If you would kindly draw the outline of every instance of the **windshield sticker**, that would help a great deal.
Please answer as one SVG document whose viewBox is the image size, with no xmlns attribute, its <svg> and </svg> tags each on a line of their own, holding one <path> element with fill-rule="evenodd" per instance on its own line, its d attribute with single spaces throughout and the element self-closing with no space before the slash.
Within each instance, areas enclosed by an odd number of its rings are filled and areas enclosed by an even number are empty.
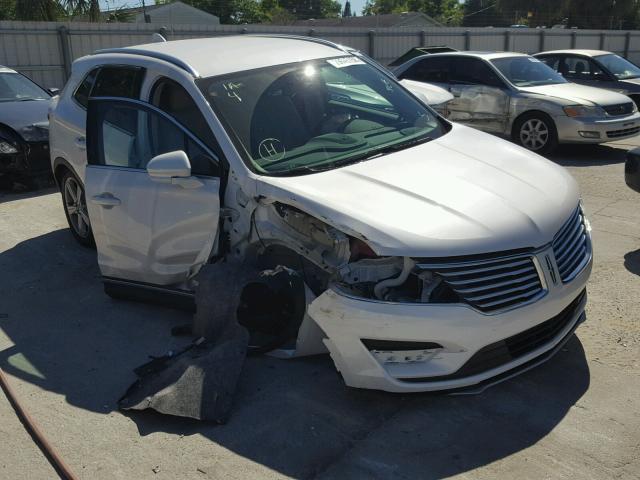
<svg viewBox="0 0 640 480">
<path fill-rule="evenodd" d="M 230 82 L 223 84 L 223 88 L 224 88 L 229 98 L 233 98 L 237 100 L 238 102 L 242 102 L 242 99 L 239 94 L 239 89 L 243 85 L 239 83 Z"/>
<path fill-rule="evenodd" d="M 259 154 L 262 159 L 270 161 L 270 162 L 282 160 L 286 154 L 286 149 L 283 143 L 279 139 L 275 138 L 266 138 L 259 143 L 258 150 Z"/>
<path fill-rule="evenodd" d="M 362 65 L 366 63 L 353 55 L 348 57 L 342 57 L 331 59 L 326 60 L 329 64 L 337 68 L 342 68 L 353 65 Z"/>
</svg>

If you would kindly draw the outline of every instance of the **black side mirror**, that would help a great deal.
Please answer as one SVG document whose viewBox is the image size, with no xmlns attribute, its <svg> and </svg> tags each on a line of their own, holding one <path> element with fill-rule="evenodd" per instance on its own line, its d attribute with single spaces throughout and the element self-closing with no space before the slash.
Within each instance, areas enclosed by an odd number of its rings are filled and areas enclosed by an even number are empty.
<svg viewBox="0 0 640 480">
<path fill-rule="evenodd" d="M 640 148 L 636 148 L 628 152 L 626 157 L 625 168 L 625 181 L 628 186 L 635 191 L 640 192 Z"/>
<path fill-rule="evenodd" d="M 59 95 L 60 91 L 60 89 L 59 88 L 51 87 L 46 90 L 53 96 L 55 96 Z"/>
</svg>

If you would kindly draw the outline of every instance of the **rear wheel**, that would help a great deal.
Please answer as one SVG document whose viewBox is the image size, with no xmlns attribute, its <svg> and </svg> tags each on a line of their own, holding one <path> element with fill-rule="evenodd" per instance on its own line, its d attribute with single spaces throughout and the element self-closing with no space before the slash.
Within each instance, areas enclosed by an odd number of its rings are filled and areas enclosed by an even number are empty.
<svg viewBox="0 0 640 480">
<path fill-rule="evenodd" d="M 525 114 L 518 118 L 514 124 L 512 135 L 513 140 L 528 149 L 537 153 L 542 154 L 551 153 L 558 145 L 557 131 L 553 120 L 548 116 L 540 112 L 533 112 Z"/>
<path fill-rule="evenodd" d="M 73 173 L 67 171 L 63 176 L 61 180 L 61 190 L 65 214 L 71 231 L 74 237 L 81 245 L 89 247 L 94 246 L 94 240 L 87 209 L 84 189 L 80 182 Z"/>
</svg>

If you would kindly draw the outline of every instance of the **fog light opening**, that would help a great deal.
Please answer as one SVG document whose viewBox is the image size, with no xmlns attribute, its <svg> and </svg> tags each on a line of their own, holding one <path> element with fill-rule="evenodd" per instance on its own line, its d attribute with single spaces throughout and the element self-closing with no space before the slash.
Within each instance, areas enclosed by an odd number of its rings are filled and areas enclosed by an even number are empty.
<svg viewBox="0 0 640 480">
<path fill-rule="evenodd" d="M 600 133 L 596 131 L 578 131 L 579 135 L 584 138 L 597 139 L 601 138 L 600 137 Z"/>
</svg>

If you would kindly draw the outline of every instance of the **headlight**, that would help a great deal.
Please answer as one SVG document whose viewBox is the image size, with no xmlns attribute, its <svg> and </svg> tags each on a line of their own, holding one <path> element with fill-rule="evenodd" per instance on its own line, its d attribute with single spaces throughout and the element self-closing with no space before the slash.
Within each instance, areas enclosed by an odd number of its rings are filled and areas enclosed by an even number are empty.
<svg viewBox="0 0 640 480">
<path fill-rule="evenodd" d="M 570 117 L 605 117 L 605 112 L 601 107 L 595 106 L 590 106 L 575 105 L 571 106 L 567 106 L 563 108 L 566 115 Z"/>
<path fill-rule="evenodd" d="M 22 136 L 25 141 L 30 142 L 48 141 L 49 136 L 48 123 L 44 123 L 42 124 L 37 124 L 26 126 L 19 130 L 20 135 Z"/>
<path fill-rule="evenodd" d="M 0 139 L 0 154 L 13 154 L 18 153 L 18 149 L 12 144 L 7 141 Z"/>
</svg>

